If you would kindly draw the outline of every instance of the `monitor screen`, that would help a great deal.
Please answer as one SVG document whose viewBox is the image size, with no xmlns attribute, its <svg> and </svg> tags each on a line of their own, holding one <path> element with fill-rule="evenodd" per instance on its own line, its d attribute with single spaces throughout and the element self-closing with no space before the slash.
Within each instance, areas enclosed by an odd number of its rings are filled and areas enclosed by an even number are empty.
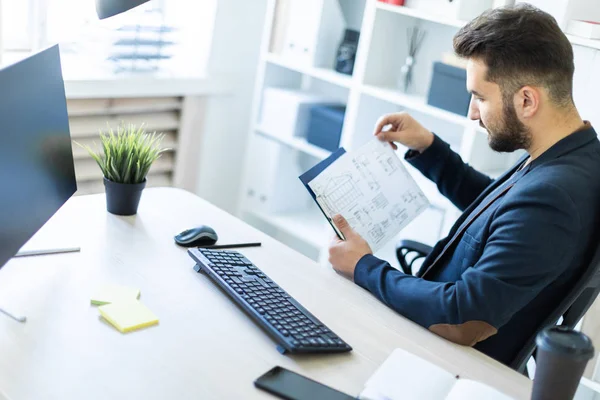
<svg viewBox="0 0 600 400">
<path fill-rule="evenodd" d="M 29 240 L 76 191 L 76 185 L 65 93 L 58 44 L 0 70 L 0 269 Z"/>
</svg>

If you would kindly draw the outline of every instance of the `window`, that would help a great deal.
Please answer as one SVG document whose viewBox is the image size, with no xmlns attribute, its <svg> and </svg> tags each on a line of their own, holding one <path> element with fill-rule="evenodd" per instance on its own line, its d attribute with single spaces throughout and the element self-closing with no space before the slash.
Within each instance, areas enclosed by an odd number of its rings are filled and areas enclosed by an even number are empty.
<svg viewBox="0 0 600 400">
<path fill-rule="evenodd" d="M 3 64 L 10 63 L 26 56 L 31 52 L 60 42 L 64 76 L 68 78 L 89 78 L 128 73 L 148 73 L 170 76 L 202 76 L 205 70 L 211 43 L 217 0 L 153 0 L 127 12 L 102 21 L 96 17 L 94 0 L 5 0 L 1 3 L 0 22 L 2 26 Z"/>
<path fill-rule="evenodd" d="M 0 5 L 0 15 L 1 37 L 4 51 L 21 51 L 30 50 L 33 44 L 33 14 L 31 13 L 33 0 L 4 0 Z"/>
</svg>

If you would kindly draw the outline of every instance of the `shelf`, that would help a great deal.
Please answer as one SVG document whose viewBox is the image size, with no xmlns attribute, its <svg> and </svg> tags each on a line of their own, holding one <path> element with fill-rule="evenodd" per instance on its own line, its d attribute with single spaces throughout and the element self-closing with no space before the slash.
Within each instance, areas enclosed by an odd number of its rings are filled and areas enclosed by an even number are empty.
<svg viewBox="0 0 600 400">
<path fill-rule="evenodd" d="M 255 128 L 255 132 L 266 138 L 273 140 L 297 150 L 305 153 L 320 159 L 325 159 L 332 153 L 312 144 L 308 143 L 305 139 L 301 138 L 283 138 L 264 129 L 259 126 Z"/>
<path fill-rule="evenodd" d="M 594 39 L 589 39 L 576 36 L 567 34 L 567 37 L 573 45 L 578 45 L 586 47 L 595 49 L 600 50 L 600 40 Z"/>
<path fill-rule="evenodd" d="M 411 17 L 429 21 L 449 26 L 460 28 L 466 25 L 467 21 L 458 20 L 432 14 L 425 12 L 421 10 L 417 10 L 403 6 L 399 6 L 385 3 L 377 2 L 376 8 L 387 11 Z"/>
<path fill-rule="evenodd" d="M 330 238 L 334 233 L 332 229 L 329 236 L 326 227 L 327 229 L 327 223 L 324 216 L 311 210 L 302 211 L 287 213 L 271 214 L 250 210 L 246 210 L 247 213 L 271 225 L 287 234 L 305 242 L 318 249 L 328 245 Z"/>
<path fill-rule="evenodd" d="M 425 98 L 411 95 L 404 94 L 398 90 L 378 86 L 368 85 L 363 85 L 361 89 L 363 93 L 382 100 L 386 101 L 417 111 L 424 113 L 443 120 L 463 126 L 467 126 L 470 122 L 467 117 L 452 113 L 441 109 L 434 106 L 428 105 Z"/>
<path fill-rule="evenodd" d="M 351 76 L 339 73 L 331 69 L 307 66 L 290 62 L 283 57 L 270 53 L 265 56 L 266 61 L 271 64 L 280 66 L 284 68 L 299 72 L 301 73 L 338 86 L 349 88 L 352 86 L 352 78 Z"/>
</svg>

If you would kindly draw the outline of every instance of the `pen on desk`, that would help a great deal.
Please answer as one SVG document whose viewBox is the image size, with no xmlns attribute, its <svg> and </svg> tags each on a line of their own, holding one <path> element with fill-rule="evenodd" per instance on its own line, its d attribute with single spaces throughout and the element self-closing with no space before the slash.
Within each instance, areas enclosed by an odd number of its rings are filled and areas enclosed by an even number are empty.
<svg viewBox="0 0 600 400">
<path fill-rule="evenodd" d="M 0 312 L 17 321 L 22 323 L 26 322 L 26 317 L 24 316 L 15 315 L 1 308 L 0 307 Z M 1 396 L 1 392 L 0 394 Z"/>
<path fill-rule="evenodd" d="M 52 248 L 34 249 L 26 250 L 28 249 L 20 250 L 16 255 L 15 253 L 14 257 L 22 257 L 42 255 L 57 254 L 64 253 L 77 252 L 81 251 L 81 247 L 67 247 L 63 248 Z"/>
<path fill-rule="evenodd" d="M 199 248 L 214 249 L 222 249 L 233 248 L 252 247 L 256 247 L 261 246 L 261 242 L 252 242 L 248 243 L 237 243 L 229 244 L 217 245 L 213 245 L 199 246 Z"/>
</svg>

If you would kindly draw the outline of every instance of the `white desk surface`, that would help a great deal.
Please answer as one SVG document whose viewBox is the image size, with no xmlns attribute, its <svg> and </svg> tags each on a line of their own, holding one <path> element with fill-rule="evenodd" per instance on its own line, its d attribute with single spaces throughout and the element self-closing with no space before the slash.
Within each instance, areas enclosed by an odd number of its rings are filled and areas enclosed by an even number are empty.
<svg viewBox="0 0 600 400">
<path fill-rule="evenodd" d="M 0 389 L 12 400 L 37 399 L 235 399 L 272 398 L 252 386 L 254 379 L 276 365 L 281 365 L 355 396 L 362 390 L 364 382 L 396 347 L 404 348 L 461 376 L 482 381 L 520 399 L 528 399 L 531 388 L 530 380 L 473 349 L 450 343 L 395 313 L 358 286 L 283 245 L 196 196 L 178 189 L 145 189 L 137 216 L 121 217 L 106 213 L 104 194 L 72 198 L 38 234 L 54 238 L 72 235 L 79 243 L 82 252 L 11 259 L 0 272 L 0 305 L 28 318 L 24 325 L 0 314 Z M 354 348 L 353 352 L 339 355 L 285 356 L 277 352 L 275 343 L 205 276 L 194 272 L 192 258 L 172 241 L 174 234 L 202 223 L 217 230 L 222 243 L 238 241 L 262 241 L 262 247 L 239 249 L 252 261 Z M 100 319 L 98 311 L 89 301 L 94 290 L 103 283 L 130 285 L 141 289 L 141 299 L 160 319 L 160 325 L 123 335 Z"/>
</svg>

